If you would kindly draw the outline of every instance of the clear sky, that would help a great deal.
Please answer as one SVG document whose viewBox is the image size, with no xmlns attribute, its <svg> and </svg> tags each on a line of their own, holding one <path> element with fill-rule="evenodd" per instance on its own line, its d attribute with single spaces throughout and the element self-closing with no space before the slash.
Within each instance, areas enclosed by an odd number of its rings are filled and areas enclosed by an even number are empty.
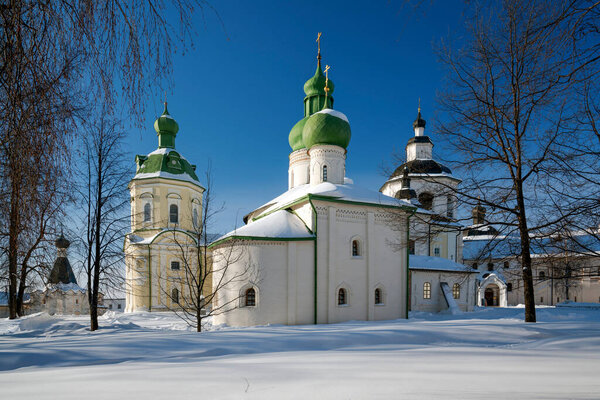
<svg viewBox="0 0 600 400">
<path fill-rule="evenodd" d="M 270 1 L 222 0 L 212 2 L 223 21 L 225 28 L 208 11 L 204 22 L 198 14 L 194 48 L 175 56 L 173 85 L 168 94 L 169 111 L 180 125 L 175 146 L 190 162 L 197 165 L 200 179 L 209 161 L 212 165 L 213 177 L 212 189 L 217 202 L 224 202 L 226 208 L 211 231 L 222 233 L 242 224 L 241 216 L 287 190 L 287 173 L 289 152 L 288 135 L 293 125 L 303 117 L 303 83 L 316 72 L 316 32 L 323 32 L 321 45 L 324 64 L 331 64 L 330 77 L 335 83 L 334 108 L 348 115 L 352 131 L 346 166 L 347 174 L 356 184 L 377 191 L 385 180 L 382 165 L 392 166 L 394 154 L 403 154 L 406 142 L 413 134 L 411 125 L 416 116 L 418 99 L 421 98 L 422 113 L 429 127 L 435 115 L 435 96 L 443 81 L 443 72 L 436 62 L 434 47 L 444 37 L 461 35 L 463 3 L 459 1 L 426 2 L 418 11 L 403 6 L 404 1 Z M 146 154 L 157 148 L 157 138 L 152 126 L 155 119 L 162 111 L 162 99 L 148 99 L 146 129 L 132 131 L 127 144 L 133 176 L 135 154 Z M 426 131 L 436 141 L 431 129 Z"/>
</svg>

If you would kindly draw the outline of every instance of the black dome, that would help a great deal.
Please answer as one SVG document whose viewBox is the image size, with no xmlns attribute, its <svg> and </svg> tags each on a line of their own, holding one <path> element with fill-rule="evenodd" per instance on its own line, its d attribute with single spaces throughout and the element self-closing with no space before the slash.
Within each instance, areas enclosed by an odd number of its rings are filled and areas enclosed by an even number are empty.
<svg viewBox="0 0 600 400">
<path fill-rule="evenodd" d="M 451 170 L 447 167 L 433 160 L 418 160 L 413 160 L 403 164 L 397 168 L 394 172 L 391 177 L 392 178 L 398 177 L 403 175 L 403 171 L 406 166 L 410 174 L 440 174 L 444 173 L 451 174 Z"/>
</svg>

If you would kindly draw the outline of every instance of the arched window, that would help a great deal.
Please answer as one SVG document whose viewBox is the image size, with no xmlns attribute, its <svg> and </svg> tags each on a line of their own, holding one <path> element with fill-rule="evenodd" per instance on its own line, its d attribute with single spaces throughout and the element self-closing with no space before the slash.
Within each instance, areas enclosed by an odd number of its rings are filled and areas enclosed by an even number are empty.
<svg viewBox="0 0 600 400">
<path fill-rule="evenodd" d="M 338 292 L 338 305 L 347 305 L 347 294 L 346 289 L 342 288 L 340 288 Z"/>
<path fill-rule="evenodd" d="M 421 207 L 427 210 L 431 210 L 433 205 L 433 200 L 434 196 L 430 193 L 425 192 L 418 194 L 418 200 L 421 205 Z"/>
<path fill-rule="evenodd" d="M 431 299 L 431 283 L 429 282 L 425 282 L 423 285 L 423 298 L 426 299 Z"/>
<path fill-rule="evenodd" d="M 327 167 L 325 164 L 322 168 L 322 181 L 325 182 L 327 181 Z"/>
<path fill-rule="evenodd" d="M 148 222 L 151 221 L 151 205 L 149 202 L 144 204 L 144 222 Z"/>
<path fill-rule="evenodd" d="M 252 307 L 256 306 L 256 292 L 254 288 L 249 288 L 245 291 L 245 295 L 244 304 L 247 307 Z"/>
<path fill-rule="evenodd" d="M 447 198 L 447 217 L 452 218 L 454 217 L 454 204 L 453 197 L 452 195 L 448 195 Z"/>
<path fill-rule="evenodd" d="M 169 210 L 169 219 L 170 223 L 178 223 L 178 206 L 175 204 L 171 204 Z"/>
<path fill-rule="evenodd" d="M 376 288 L 374 294 L 374 300 L 376 305 L 379 305 L 383 304 L 383 300 L 382 291 L 380 288 Z"/>
<path fill-rule="evenodd" d="M 544 280 L 546 278 L 545 271 L 540 271 L 539 274 L 539 278 L 540 280 Z"/>
<path fill-rule="evenodd" d="M 460 297 L 460 284 L 456 283 L 453 286 L 452 292 L 454 300 L 455 299 L 459 299 Z"/>
<path fill-rule="evenodd" d="M 192 215 L 192 219 L 193 225 L 195 229 L 198 229 L 198 212 L 197 208 L 194 208 L 193 211 Z"/>
<path fill-rule="evenodd" d="M 177 303 L 178 305 L 179 301 L 179 291 L 177 288 L 173 288 L 171 292 L 171 298 L 172 302 Z"/>
<path fill-rule="evenodd" d="M 353 239 L 355 240 L 352 240 L 352 255 L 353 257 L 357 257 L 361 255 L 360 248 L 360 244 L 358 240 L 357 239 Z"/>
</svg>

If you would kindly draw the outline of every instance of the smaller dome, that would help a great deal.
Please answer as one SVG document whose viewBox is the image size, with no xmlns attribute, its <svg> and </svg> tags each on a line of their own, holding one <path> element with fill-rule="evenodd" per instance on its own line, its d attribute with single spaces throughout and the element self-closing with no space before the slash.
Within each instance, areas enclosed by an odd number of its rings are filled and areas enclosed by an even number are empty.
<svg viewBox="0 0 600 400">
<path fill-rule="evenodd" d="M 157 134 L 170 134 L 174 136 L 176 135 L 179 129 L 178 123 L 170 115 L 167 108 L 167 104 L 165 101 L 165 107 L 162 115 L 156 120 L 154 124 L 154 128 Z"/>
<path fill-rule="evenodd" d="M 305 148 L 302 135 L 303 135 L 303 130 L 306 123 L 309 117 L 305 117 L 297 122 L 293 127 L 290 132 L 289 137 L 289 143 L 292 151 L 296 151 Z"/>
<path fill-rule="evenodd" d="M 426 124 L 426 120 L 422 119 L 420 110 L 419 109 L 417 118 L 413 123 L 413 129 L 420 128 L 420 127 L 425 128 Z"/>
<path fill-rule="evenodd" d="M 346 116 L 340 112 L 327 108 L 310 116 L 304 126 L 302 138 L 306 149 L 318 144 L 339 146 L 345 149 L 349 144 L 351 136 L 351 130 L 349 122 Z"/>
<path fill-rule="evenodd" d="M 59 238 L 55 241 L 55 244 L 57 248 L 65 249 L 69 247 L 70 245 L 70 241 L 68 240 L 61 234 Z"/>
<path fill-rule="evenodd" d="M 325 95 L 326 78 L 321 68 L 320 62 L 319 62 L 314 76 L 307 80 L 304 86 L 304 91 L 306 96 L 321 95 Z M 327 86 L 329 89 L 328 97 L 332 95 L 334 91 L 334 83 L 330 78 L 327 82 Z"/>
</svg>

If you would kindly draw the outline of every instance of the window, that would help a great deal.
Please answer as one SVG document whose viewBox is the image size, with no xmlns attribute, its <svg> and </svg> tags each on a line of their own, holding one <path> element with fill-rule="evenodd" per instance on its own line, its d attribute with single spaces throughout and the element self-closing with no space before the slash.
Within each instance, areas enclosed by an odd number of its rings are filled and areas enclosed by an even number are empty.
<svg viewBox="0 0 600 400">
<path fill-rule="evenodd" d="M 574 301 L 577 302 L 577 296 L 574 296 Z"/>
<path fill-rule="evenodd" d="M 431 299 L 431 283 L 429 282 L 425 282 L 423 285 L 423 298 L 426 299 Z"/>
<path fill-rule="evenodd" d="M 440 248 L 436 247 L 435 249 L 434 247 L 434 256 L 439 257 L 440 257 Z"/>
<path fill-rule="evenodd" d="M 245 293 L 244 305 L 247 307 L 252 307 L 256 306 L 256 292 L 254 288 L 248 288 Z"/>
<path fill-rule="evenodd" d="M 433 205 L 433 200 L 434 196 L 429 193 L 425 192 L 418 195 L 418 200 L 422 207 L 423 208 L 427 210 L 431 210 Z"/>
<path fill-rule="evenodd" d="M 194 228 L 198 229 L 198 212 L 197 208 L 194 208 L 193 211 L 192 220 Z"/>
<path fill-rule="evenodd" d="M 119 302 L 117 305 L 118 310 L 119 309 L 121 309 L 121 305 Z"/>
<path fill-rule="evenodd" d="M 75 299 L 75 304 L 79 304 L 79 300 L 77 299 Z"/>
<path fill-rule="evenodd" d="M 177 303 L 178 305 L 179 301 L 179 291 L 177 288 L 173 288 L 171 292 L 171 298 L 172 302 Z"/>
<path fill-rule="evenodd" d="M 149 202 L 144 204 L 144 222 L 148 222 L 151 221 L 151 205 Z"/>
<path fill-rule="evenodd" d="M 357 257 L 360 256 L 360 245 L 359 241 L 355 239 L 355 240 L 352 241 L 352 255 L 353 257 Z"/>
<path fill-rule="evenodd" d="M 455 299 L 459 299 L 460 297 L 460 284 L 456 283 L 453 286 L 452 292 L 454 300 Z"/>
<path fill-rule="evenodd" d="M 375 305 L 379 305 L 383 304 L 382 294 L 382 290 L 380 288 L 376 288 L 374 294 Z"/>
<path fill-rule="evenodd" d="M 510 282 L 508 283 L 507 284 L 507 291 L 510 292 L 513 290 L 513 286 L 511 282 Z"/>
<path fill-rule="evenodd" d="M 327 180 L 327 166 L 325 166 L 327 165 L 323 166 L 322 171 L 322 178 L 323 182 L 326 182 Z"/>
<path fill-rule="evenodd" d="M 493 271 L 494 269 L 494 264 L 490 262 L 490 263 L 487 264 L 488 271 Z"/>
<path fill-rule="evenodd" d="M 447 217 L 452 218 L 454 217 L 454 212 L 453 197 L 450 195 L 448 195 L 447 198 Z"/>
<path fill-rule="evenodd" d="M 347 305 L 347 294 L 346 289 L 342 288 L 340 288 L 338 292 L 338 305 Z"/>
<path fill-rule="evenodd" d="M 473 269 L 478 269 L 478 263 L 473 263 L 472 266 Z"/>
<path fill-rule="evenodd" d="M 504 269 L 508 269 L 509 267 L 509 263 L 508 261 L 504 261 L 504 264 L 503 262 Z"/>
<path fill-rule="evenodd" d="M 178 207 L 176 204 L 172 204 L 170 205 L 169 214 L 169 219 L 170 223 L 178 223 Z"/>
<path fill-rule="evenodd" d="M 415 253 L 415 240 L 409 240 L 408 246 L 409 254 L 414 255 Z"/>
<path fill-rule="evenodd" d="M 560 299 L 561 298 L 557 297 L 557 303 L 560 303 Z"/>
<path fill-rule="evenodd" d="M 540 297 L 540 302 L 542 302 L 543 304 L 544 298 L 542 297 Z"/>
<path fill-rule="evenodd" d="M 546 278 L 545 273 L 545 271 L 540 271 L 538 275 L 540 280 L 544 280 Z"/>
<path fill-rule="evenodd" d="M 111 304 L 109 304 L 109 309 L 112 309 L 113 307 L 113 305 Z"/>
<path fill-rule="evenodd" d="M 175 270 L 176 271 L 180 270 L 180 263 L 177 261 L 172 261 L 171 264 L 171 270 Z"/>
</svg>

